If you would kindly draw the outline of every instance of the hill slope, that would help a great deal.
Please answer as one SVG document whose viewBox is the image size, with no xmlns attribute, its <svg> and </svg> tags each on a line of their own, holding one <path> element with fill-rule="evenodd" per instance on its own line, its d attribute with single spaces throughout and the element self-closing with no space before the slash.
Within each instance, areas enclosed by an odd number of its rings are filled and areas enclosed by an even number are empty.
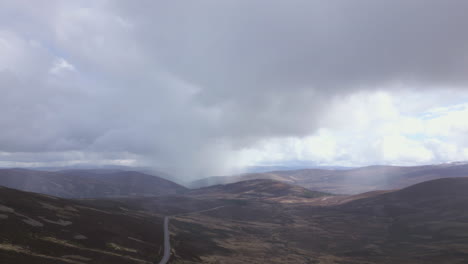
<svg viewBox="0 0 468 264">
<path fill-rule="evenodd" d="M 267 179 L 258 179 L 254 180 L 250 180 L 222 185 L 216 185 L 188 191 L 187 195 L 207 197 L 219 197 L 246 198 L 248 199 L 255 198 L 276 198 L 287 197 L 310 198 L 314 198 L 330 194 L 319 192 L 311 191 L 302 187 L 293 185 L 278 181 Z"/>
<path fill-rule="evenodd" d="M 315 202 L 308 203 L 276 203 L 270 200 L 250 200 L 247 204 L 226 206 L 216 210 L 203 213 L 176 217 L 172 221 L 172 229 L 174 233 L 174 249 L 181 263 L 263 263 L 267 258 L 269 263 L 338 263 L 359 264 L 383 263 L 390 264 L 397 263 L 412 264 L 465 263 L 468 258 L 468 178 L 450 178 L 425 182 L 397 191 L 369 194 L 330 206 L 314 206 Z M 196 261 L 188 261 L 189 256 L 194 259 L 194 255 L 200 259 Z"/>
<path fill-rule="evenodd" d="M 121 208 L 102 208 L 74 201 L 0 187 L 0 257 L 1 263 L 30 263 L 34 264 L 61 263 L 70 263 L 74 264 L 87 263 L 151 263 L 160 258 L 163 237 L 162 230 L 162 218 L 141 213 L 134 212 Z"/>
<path fill-rule="evenodd" d="M 383 263 L 388 264 L 399 263 L 408 264 L 465 263 L 468 258 L 468 178 L 445 178 L 417 184 L 400 190 L 367 193 L 351 196 L 326 196 L 322 193 L 313 193 L 320 197 L 304 198 L 304 188 L 269 180 L 255 180 L 203 188 L 176 195 L 145 197 L 131 197 L 107 199 L 67 200 L 4 188 L 0 188 L 0 258 L 4 263 L 145 263 L 157 261 L 160 256 L 162 239 L 162 215 L 170 215 L 171 263 L 178 263 L 336 263 L 359 264 Z"/>
<path fill-rule="evenodd" d="M 46 194 L 66 198 L 84 198 L 107 197 L 136 196 L 145 196 L 164 195 L 185 192 L 186 188 L 177 184 L 159 177 L 131 171 L 105 170 L 73 170 L 52 172 L 21 169 L 0 169 L 0 185 L 21 190 Z"/>
<path fill-rule="evenodd" d="M 439 178 L 454 177 L 464 177 L 468 176 L 468 164 L 449 164 L 407 167 L 393 166 L 373 166 L 344 170 L 335 170 L 307 169 L 287 171 L 279 171 L 263 173 L 256 173 L 239 175 L 222 177 L 223 176 L 211 177 L 192 182 L 189 186 L 196 187 L 207 186 L 217 184 L 226 184 L 245 180 L 260 179 L 270 179 L 284 182 L 300 186 L 312 190 L 340 194 L 355 194 L 378 190 L 398 189 L 422 182 Z"/>
</svg>

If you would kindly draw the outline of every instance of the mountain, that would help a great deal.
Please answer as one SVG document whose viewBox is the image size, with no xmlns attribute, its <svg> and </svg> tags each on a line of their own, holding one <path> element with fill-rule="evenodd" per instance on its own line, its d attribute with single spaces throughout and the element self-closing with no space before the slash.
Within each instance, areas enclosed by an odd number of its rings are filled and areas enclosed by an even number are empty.
<svg viewBox="0 0 468 264">
<path fill-rule="evenodd" d="M 112 169 L 73 170 L 59 171 L 39 171 L 23 169 L 0 169 L 0 185 L 21 190 L 46 194 L 66 198 L 83 198 L 106 197 L 135 196 L 146 196 L 163 195 L 179 193 L 186 191 L 186 188 L 175 183 L 159 177 L 132 171 L 123 171 Z"/>
<path fill-rule="evenodd" d="M 376 191 L 355 195 L 343 195 L 335 196 L 272 180 L 252 180 L 191 190 L 178 194 L 144 197 L 131 196 L 114 198 L 70 200 L 0 187 L 0 261 L 4 263 L 156 263 L 161 259 L 163 230 L 162 216 L 170 216 L 171 263 L 330 263 L 365 264 L 378 263 L 391 264 L 395 263 L 412 264 L 465 263 L 468 258 L 468 177 L 431 180 L 398 190 Z"/>
<path fill-rule="evenodd" d="M 304 169 L 298 170 L 243 174 L 223 177 L 224 176 L 211 177 L 195 181 L 189 185 L 193 187 L 201 187 L 210 185 L 231 183 L 245 180 L 262 179 L 270 179 L 284 182 L 300 186 L 312 190 L 338 194 L 355 194 L 378 190 L 398 189 L 422 182 L 439 178 L 454 177 L 463 177 L 468 176 L 468 164 L 464 163 L 451 163 L 447 164 L 405 167 L 399 166 L 373 166 L 343 170 Z"/>
<path fill-rule="evenodd" d="M 22 263 L 38 264 L 67 263 L 75 264 L 92 263 L 126 264 L 131 263 L 152 263 L 161 257 L 163 241 L 162 217 L 141 212 L 132 211 L 123 207 L 102 207 L 95 205 L 33 193 L 26 192 L 0 187 L 0 262 L 5 264 Z"/>
<path fill-rule="evenodd" d="M 300 162 L 299 164 L 279 165 L 266 165 L 250 166 L 246 167 L 243 171 L 245 173 L 259 173 L 263 172 L 280 171 L 286 171 L 304 169 L 313 169 L 334 170 L 342 170 L 351 169 L 354 167 L 334 166 L 319 166 L 307 163 L 301 164 Z"/>
<path fill-rule="evenodd" d="M 79 164 L 75 164 L 73 165 L 53 167 L 54 166 L 46 167 L 28 167 L 27 169 L 39 171 L 58 171 L 81 170 L 109 171 L 133 171 L 140 172 L 145 174 L 154 175 L 178 183 L 184 182 L 184 180 L 176 175 L 170 174 L 165 171 L 171 168 L 159 168 L 136 166 L 112 165 L 103 165 L 87 163 L 81 163 Z"/>
<path fill-rule="evenodd" d="M 328 196 L 313 199 L 308 202 L 294 203 L 260 199 L 250 199 L 245 203 L 232 203 L 216 209 L 196 214 L 188 214 L 174 217 L 171 221 L 172 238 L 174 242 L 174 258 L 177 263 L 334 263 L 360 264 L 383 263 L 387 264 L 400 263 L 408 264 L 465 263 L 468 258 L 468 178 L 448 178 L 425 182 L 400 190 L 384 192 L 376 192 L 355 196 L 342 197 L 334 203 L 322 206 L 317 202 Z"/>
<path fill-rule="evenodd" d="M 314 198 L 329 195 L 331 195 L 326 193 L 311 191 L 302 187 L 288 184 L 283 182 L 266 179 L 258 179 L 254 180 L 250 180 L 222 185 L 216 185 L 193 190 L 189 191 L 186 195 L 208 197 L 220 197 L 243 198 L 249 199 L 258 198 L 276 198 L 287 197 L 310 198 Z"/>
</svg>

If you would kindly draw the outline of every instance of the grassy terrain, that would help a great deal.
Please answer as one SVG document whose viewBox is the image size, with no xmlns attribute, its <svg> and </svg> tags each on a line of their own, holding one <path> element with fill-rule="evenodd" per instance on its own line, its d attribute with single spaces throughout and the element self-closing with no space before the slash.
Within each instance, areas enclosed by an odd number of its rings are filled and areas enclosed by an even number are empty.
<svg viewBox="0 0 468 264">
<path fill-rule="evenodd" d="M 162 218 L 157 216 L 125 210 L 125 208 L 117 209 L 102 208 L 98 206 L 91 206 L 80 202 L 13 190 L 1 187 L 0 192 L 0 263 L 150 263 L 160 258 L 162 242 Z"/>
<path fill-rule="evenodd" d="M 155 263 L 160 259 L 162 251 L 162 216 L 170 215 L 171 263 L 302 263 L 335 264 L 396 263 L 413 264 L 466 263 L 468 256 L 468 178 L 451 178 L 425 182 L 397 191 L 373 192 L 352 196 L 332 196 L 325 193 L 315 192 L 309 193 L 306 189 L 269 180 L 257 180 L 205 188 L 178 195 L 108 199 L 69 200 L 0 188 L 0 263 Z"/>
<path fill-rule="evenodd" d="M 266 199 L 251 201 L 247 204 L 237 205 L 233 203 L 229 206 L 201 214 L 187 215 L 177 218 L 172 223 L 175 263 L 331 263 L 412 263 L 467 263 L 468 254 L 468 178 L 434 180 L 398 191 L 374 194 L 344 203 L 338 202 L 334 205 L 320 206 L 317 199 L 299 203 L 283 203 L 279 200 Z"/>
</svg>

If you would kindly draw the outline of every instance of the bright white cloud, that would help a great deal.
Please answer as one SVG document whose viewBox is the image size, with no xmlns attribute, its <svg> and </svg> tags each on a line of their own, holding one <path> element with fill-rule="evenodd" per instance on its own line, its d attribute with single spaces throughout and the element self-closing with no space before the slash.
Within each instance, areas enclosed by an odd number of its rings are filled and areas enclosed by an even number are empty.
<svg viewBox="0 0 468 264">
<path fill-rule="evenodd" d="M 376 164 L 390 164 L 409 165 L 448 162 L 468 159 L 467 153 L 468 143 L 465 139 L 468 131 L 468 103 L 445 106 L 435 106 L 423 112 L 409 112 L 403 113 L 396 107 L 405 104 L 412 104 L 413 96 L 406 93 L 398 94 L 392 94 L 384 92 L 354 94 L 344 101 L 339 101 L 334 105 L 330 105 L 329 111 L 321 124 L 329 126 L 309 136 L 299 138 L 277 139 L 268 140 L 255 148 L 243 152 L 242 155 L 255 158 L 243 158 L 254 163 L 273 163 L 277 164 L 294 160 L 307 161 L 322 165 L 340 165 L 353 166 Z M 432 100 L 434 94 L 418 95 L 419 103 L 425 100 Z M 460 99 L 464 94 L 460 93 L 452 95 Z M 338 117 L 346 116 L 345 122 Z"/>
</svg>

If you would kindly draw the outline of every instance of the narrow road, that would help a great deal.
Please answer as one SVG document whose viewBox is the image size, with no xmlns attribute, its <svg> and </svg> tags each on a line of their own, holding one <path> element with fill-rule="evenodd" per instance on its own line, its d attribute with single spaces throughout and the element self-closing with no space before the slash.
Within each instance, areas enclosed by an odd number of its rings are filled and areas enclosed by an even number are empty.
<svg viewBox="0 0 468 264">
<path fill-rule="evenodd" d="M 170 257 L 170 248 L 171 250 L 170 244 L 169 229 L 168 231 L 169 221 L 169 216 L 165 216 L 164 220 L 164 224 L 163 229 L 164 227 L 164 252 L 163 257 L 159 263 L 160 264 L 166 264 L 168 261 Z"/>
<path fill-rule="evenodd" d="M 165 216 L 163 230 L 164 228 L 164 251 L 163 258 L 160 260 L 159 264 L 165 264 L 169 261 L 171 248 L 170 244 L 169 221 L 170 217 L 174 217 L 188 215 L 194 214 L 211 211 L 219 209 L 224 207 L 226 206 L 221 206 L 217 207 L 204 210 L 193 212 L 176 215 L 170 216 Z"/>
</svg>

